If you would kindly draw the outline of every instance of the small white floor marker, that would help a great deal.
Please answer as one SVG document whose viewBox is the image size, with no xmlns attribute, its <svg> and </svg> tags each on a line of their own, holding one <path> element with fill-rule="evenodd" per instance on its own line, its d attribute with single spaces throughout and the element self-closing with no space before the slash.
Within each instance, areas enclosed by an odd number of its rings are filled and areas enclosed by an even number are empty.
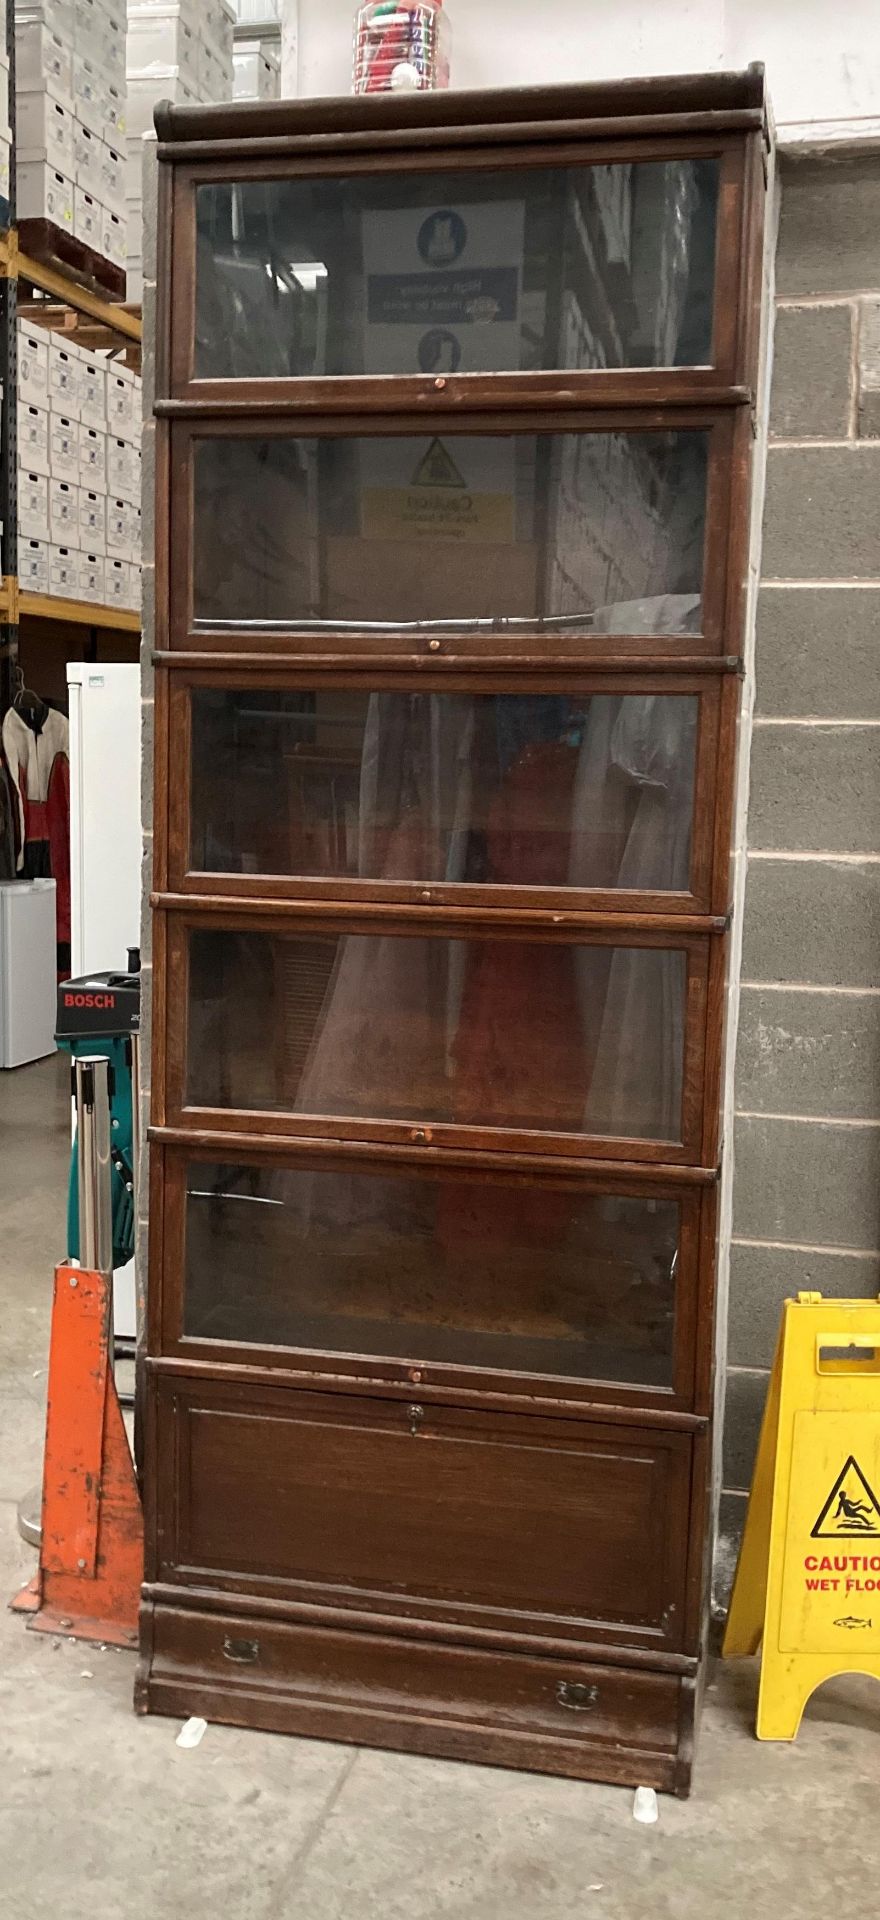
<svg viewBox="0 0 880 1920">
<path fill-rule="evenodd" d="M 201 1717 L 190 1717 L 185 1723 L 177 1737 L 176 1744 L 179 1748 L 190 1749 L 198 1747 L 207 1729 L 207 1722 Z"/>
<path fill-rule="evenodd" d="M 635 1792 L 633 1807 L 633 1815 L 634 1819 L 644 1824 L 652 1824 L 657 1822 L 659 1818 L 659 1811 L 656 1792 L 652 1788 L 638 1787 Z"/>
</svg>

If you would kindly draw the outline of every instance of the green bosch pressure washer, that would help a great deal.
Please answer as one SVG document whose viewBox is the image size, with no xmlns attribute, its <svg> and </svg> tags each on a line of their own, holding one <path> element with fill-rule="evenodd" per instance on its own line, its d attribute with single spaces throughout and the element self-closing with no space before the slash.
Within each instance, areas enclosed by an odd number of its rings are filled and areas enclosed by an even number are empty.
<svg viewBox="0 0 880 1920">
<path fill-rule="evenodd" d="M 109 1063 L 113 1269 L 124 1267 L 134 1256 L 136 1227 L 134 1195 L 135 1174 L 133 1065 L 140 1024 L 140 957 L 138 949 L 128 949 L 128 972 L 95 974 L 62 982 L 58 987 L 56 1041 L 59 1049 L 69 1052 L 73 1061 L 84 1056 L 105 1055 Z M 79 1259 L 80 1234 L 78 1180 L 78 1142 L 74 1139 L 68 1195 L 68 1258 Z"/>
</svg>

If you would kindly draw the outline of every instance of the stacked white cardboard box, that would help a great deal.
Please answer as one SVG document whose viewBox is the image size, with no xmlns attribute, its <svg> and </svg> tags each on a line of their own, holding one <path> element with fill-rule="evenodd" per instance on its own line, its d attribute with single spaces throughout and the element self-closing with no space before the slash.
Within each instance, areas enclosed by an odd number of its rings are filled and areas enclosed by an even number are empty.
<svg viewBox="0 0 880 1920">
<path fill-rule="evenodd" d="M 105 354 L 87 352 L 65 336 L 20 324 L 18 342 L 18 550 L 20 590 L 136 610 L 140 604 L 141 378 Z"/>
<path fill-rule="evenodd" d="M 17 210 L 19 219 L 46 218 L 120 269 L 125 267 L 125 0 L 16 0 L 16 67 Z"/>
<path fill-rule="evenodd" d="M 129 0 L 127 54 L 128 122 L 126 201 L 128 241 L 128 299 L 139 300 L 142 287 L 142 159 L 144 135 L 152 132 L 154 107 L 161 100 L 190 104 L 231 98 L 233 79 L 232 57 L 235 14 L 230 0 Z"/>
<path fill-rule="evenodd" d="M 9 70 L 10 66 L 7 48 L 7 0 L 0 0 L 0 200 L 8 203 L 10 187 L 10 163 L 11 147 Z M 8 205 L 3 212 L 2 226 L 7 224 Z"/>
</svg>

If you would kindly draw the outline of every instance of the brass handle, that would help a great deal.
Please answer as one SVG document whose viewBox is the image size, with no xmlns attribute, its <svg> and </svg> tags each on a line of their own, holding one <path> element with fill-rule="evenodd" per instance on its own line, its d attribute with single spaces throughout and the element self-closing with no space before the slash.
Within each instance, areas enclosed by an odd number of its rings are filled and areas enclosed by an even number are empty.
<svg viewBox="0 0 880 1920">
<path fill-rule="evenodd" d="M 586 1711 L 597 1705 L 599 1694 L 598 1686 L 575 1682 L 560 1681 L 556 1689 L 556 1703 L 569 1710 L 576 1711 Z"/>
</svg>

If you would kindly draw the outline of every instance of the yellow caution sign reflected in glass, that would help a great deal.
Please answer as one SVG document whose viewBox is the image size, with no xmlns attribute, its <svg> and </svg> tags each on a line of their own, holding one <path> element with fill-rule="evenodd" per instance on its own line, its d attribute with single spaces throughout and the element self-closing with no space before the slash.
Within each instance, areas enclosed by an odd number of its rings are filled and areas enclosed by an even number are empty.
<svg viewBox="0 0 880 1920">
<path fill-rule="evenodd" d="M 756 1733 L 761 1740 L 793 1740 L 810 1694 L 826 1679 L 849 1671 L 880 1677 L 880 1302 L 824 1300 L 817 1294 L 804 1294 L 786 1303 L 768 1394 L 744 1533 L 723 1648 L 724 1658 L 753 1653 L 762 1645 L 762 1664 Z"/>
</svg>

